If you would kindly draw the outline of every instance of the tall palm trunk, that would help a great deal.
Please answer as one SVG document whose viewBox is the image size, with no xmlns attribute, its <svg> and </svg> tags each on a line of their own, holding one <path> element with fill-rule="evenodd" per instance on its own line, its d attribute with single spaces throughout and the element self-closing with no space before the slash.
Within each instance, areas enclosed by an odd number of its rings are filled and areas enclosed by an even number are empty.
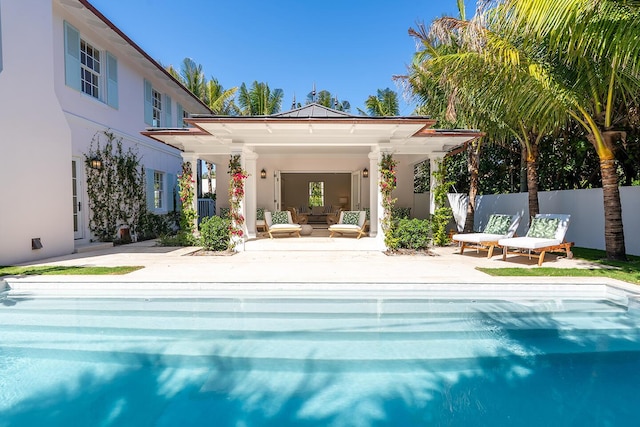
<svg viewBox="0 0 640 427">
<path fill-rule="evenodd" d="M 529 141 L 527 152 L 527 179 L 528 195 L 529 217 L 531 218 L 540 213 L 538 195 L 538 173 L 537 168 L 539 151 L 538 142 L 535 134 L 529 133 Z"/>
<path fill-rule="evenodd" d="M 213 164 L 209 162 L 206 162 L 207 169 L 208 175 L 207 181 L 208 183 L 208 192 L 213 195 L 212 176 L 213 168 Z"/>
<path fill-rule="evenodd" d="M 622 218 L 622 210 L 615 161 L 612 149 L 616 138 L 620 136 L 620 132 L 609 132 L 605 131 L 601 133 L 606 147 L 606 150 L 597 150 L 600 158 L 600 166 L 602 182 L 604 208 L 605 248 L 608 259 L 614 260 L 627 261 Z M 592 138 L 591 142 L 595 142 Z"/>
<path fill-rule="evenodd" d="M 473 232 L 474 228 L 474 219 L 476 203 L 476 197 L 478 192 L 479 182 L 479 167 L 480 149 L 481 145 L 479 140 L 476 140 L 469 144 L 467 151 L 468 157 L 468 171 L 470 176 L 469 199 L 467 208 L 465 224 L 463 232 L 468 233 Z"/>
</svg>

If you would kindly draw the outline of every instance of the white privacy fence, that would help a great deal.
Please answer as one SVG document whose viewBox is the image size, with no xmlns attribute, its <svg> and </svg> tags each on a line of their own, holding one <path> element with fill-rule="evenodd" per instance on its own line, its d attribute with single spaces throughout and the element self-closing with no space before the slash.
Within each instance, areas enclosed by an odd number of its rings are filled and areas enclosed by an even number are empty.
<svg viewBox="0 0 640 427">
<path fill-rule="evenodd" d="M 574 242 L 576 246 L 605 250 L 604 227 L 604 207 L 602 189 L 590 189 L 588 190 L 571 190 L 539 192 L 540 213 L 555 213 L 571 215 L 570 225 L 566 235 L 566 240 Z M 482 229 L 491 213 L 501 213 L 510 214 L 521 213 L 523 217 L 517 232 L 520 236 L 526 234 L 529 221 L 525 220 L 528 215 L 528 193 L 485 195 L 477 197 L 476 210 L 474 221 L 474 228 Z M 620 192 L 626 251 L 630 254 L 640 256 L 640 186 L 620 187 Z M 459 230 L 465 225 L 459 221 L 464 221 L 466 209 L 466 202 L 460 194 L 452 194 L 449 198 Z"/>
</svg>

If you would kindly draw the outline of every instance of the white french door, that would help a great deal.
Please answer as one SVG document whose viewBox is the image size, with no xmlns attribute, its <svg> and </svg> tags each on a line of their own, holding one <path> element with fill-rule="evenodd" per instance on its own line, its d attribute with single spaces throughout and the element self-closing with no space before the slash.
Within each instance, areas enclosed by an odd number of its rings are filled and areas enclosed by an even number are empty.
<svg viewBox="0 0 640 427">
<path fill-rule="evenodd" d="M 357 171 L 351 172 L 351 210 L 362 210 L 361 195 L 361 174 L 359 170 Z"/>
<path fill-rule="evenodd" d="M 281 209 L 281 173 L 278 169 L 274 173 L 274 198 L 273 203 L 274 201 L 273 211 L 280 211 Z"/>
<path fill-rule="evenodd" d="M 82 199 L 81 185 L 82 181 L 80 178 L 80 166 L 82 165 L 82 161 L 78 160 L 72 160 L 72 192 L 74 239 L 82 239 L 84 236 L 84 231 L 83 210 L 85 206 Z"/>
</svg>

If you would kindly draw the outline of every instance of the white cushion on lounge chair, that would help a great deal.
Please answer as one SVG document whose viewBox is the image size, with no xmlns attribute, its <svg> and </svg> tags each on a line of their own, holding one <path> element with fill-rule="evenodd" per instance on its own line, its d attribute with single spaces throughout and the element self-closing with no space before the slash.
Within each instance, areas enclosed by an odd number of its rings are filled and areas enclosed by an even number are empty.
<svg viewBox="0 0 640 427">
<path fill-rule="evenodd" d="M 265 220 L 268 234 L 272 239 L 274 233 L 292 233 L 298 237 L 300 237 L 300 233 L 302 226 L 298 224 L 293 223 L 292 217 L 290 211 L 286 211 L 287 215 L 288 223 L 286 224 L 273 224 L 271 212 L 265 212 Z"/>
<path fill-rule="evenodd" d="M 517 237 L 513 238 L 507 239 L 502 239 L 498 240 L 498 244 L 501 246 L 524 249 L 532 249 L 530 250 L 546 247 L 558 245 L 563 242 L 561 240 L 553 239 L 548 239 L 528 237 Z"/>
<path fill-rule="evenodd" d="M 564 214 L 537 214 L 534 219 L 558 219 L 557 226 L 553 234 L 555 238 L 541 237 L 531 237 L 531 226 L 526 237 L 520 237 L 500 239 L 498 243 L 503 249 L 503 261 L 508 253 L 512 254 L 515 252 L 509 252 L 509 249 L 516 249 L 529 251 L 528 255 L 533 256 L 530 251 L 535 251 L 540 252 L 538 266 L 543 264 L 545 252 L 550 251 L 565 250 L 568 257 L 572 256 L 570 249 L 572 243 L 567 243 L 564 241 L 565 235 L 569 225 L 570 215 Z"/>
<path fill-rule="evenodd" d="M 452 236 L 452 240 L 462 243 L 460 250 L 461 255 L 464 251 L 464 247 L 468 247 L 480 250 L 488 250 L 487 258 L 493 256 L 493 250 L 498 240 L 511 237 L 515 234 L 519 224 L 521 216 L 520 214 L 511 215 L 511 222 L 507 231 L 505 234 L 481 233 L 476 233 L 456 234 Z M 491 215 L 487 223 L 488 225 L 491 221 Z M 507 216 L 503 214 L 493 214 L 496 215 Z M 486 230 L 489 227 L 485 227 Z"/>
<path fill-rule="evenodd" d="M 366 211 L 358 211 L 358 224 L 347 224 L 343 223 L 345 214 L 352 211 L 341 211 L 339 219 L 337 223 L 330 226 L 329 225 L 328 229 L 332 238 L 335 233 L 346 234 L 350 233 L 357 234 L 358 240 L 363 234 L 365 236 L 364 227 L 366 220 Z"/>
</svg>

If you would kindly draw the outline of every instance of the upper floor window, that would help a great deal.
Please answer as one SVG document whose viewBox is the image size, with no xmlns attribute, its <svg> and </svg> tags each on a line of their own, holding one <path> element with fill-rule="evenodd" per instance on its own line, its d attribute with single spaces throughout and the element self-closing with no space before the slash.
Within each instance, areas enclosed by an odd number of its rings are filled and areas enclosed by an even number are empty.
<svg viewBox="0 0 640 427">
<path fill-rule="evenodd" d="M 152 109 L 153 107 L 152 114 L 153 118 L 152 119 L 152 123 L 154 127 L 158 127 L 161 125 L 162 105 L 162 98 L 161 94 L 154 89 L 152 89 Z"/>
<path fill-rule="evenodd" d="M 155 127 L 170 127 L 176 125 L 176 121 L 172 114 L 172 100 L 167 94 L 163 94 L 153 87 L 150 81 L 144 79 L 144 120 L 146 124 Z"/>
<path fill-rule="evenodd" d="M 66 85 L 103 102 L 114 108 L 118 108 L 118 71 L 117 59 L 107 51 L 102 51 L 81 37 L 79 31 L 67 22 L 64 22 L 65 64 L 65 81 Z"/>
<path fill-rule="evenodd" d="M 100 100 L 101 72 L 101 60 L 100 51 L 99 51 L 86 41 L 81 39 L 80 46 L 81 78 L 81 91 Z"/>
</svg>

